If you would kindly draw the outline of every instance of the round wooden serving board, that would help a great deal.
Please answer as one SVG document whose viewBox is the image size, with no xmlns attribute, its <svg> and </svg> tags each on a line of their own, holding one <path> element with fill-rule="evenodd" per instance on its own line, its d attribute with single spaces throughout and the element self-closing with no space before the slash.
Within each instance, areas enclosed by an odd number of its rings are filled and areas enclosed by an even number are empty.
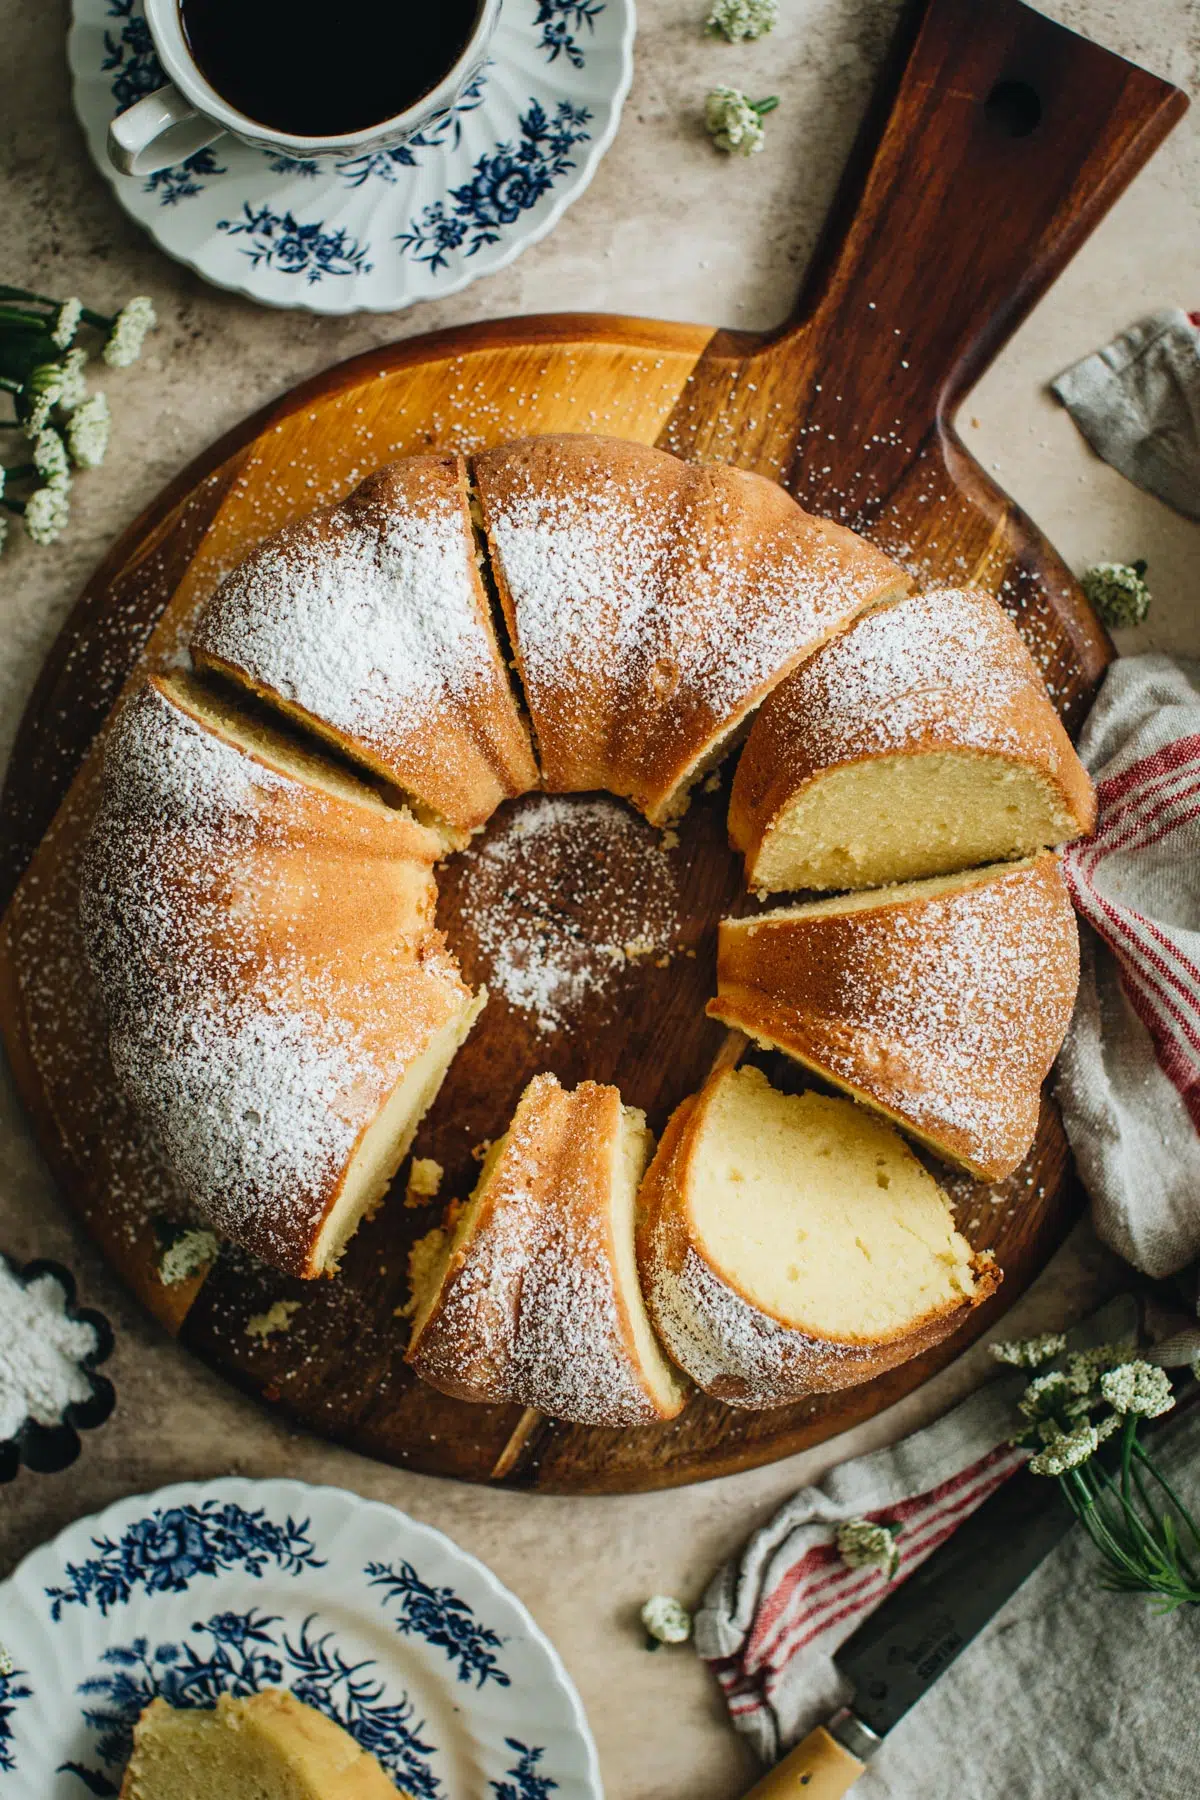
<svg viewBox="0 0 1200 1800">
<path fill-rule="evenodd" d="M 795 318 L 770 338 L 604 315 L 517 319 L 405 342 L 335 368 L 240 427 L 185 473 L 123 537 L 87 588 L 52 653 L 21 727 L 0 819 L 6 910 L 0 954 L 0 1014 L 13 1067 L 39 1139 L 69 1201 L 133 1289 L 172 1333 L 230 1379 L 314 1430 L 411 1469 L 561 1493 L 660 1487 L 738 1470 L 791 1453 L 882 1409 L 928 1377 L 1013 1300 L 1057 1245 L 1081 1201 L 1056 1112 L 1048 1102 L 1026 1167 L 995 1190 L 951 1177 L 960 1223 L 975 1246 L 995 1249 L 1006 1283 L 957 1339 L 870 1384 L 766 1414 L 739 1413 L 698 1397 L 672 1425 L 626 1432 L 569 1427 L 513 1408 L 472 1408 L 416 1383 L 404 1363 L 407 1247 L 476 1176 L 473 1148 L 502 1132 L 525 1080 L 540 1069 L 616 1082 L 657 1128 L 730 1045 L 702 1009 L 714 986 L 715 922 L 740 900 L 739 872 L 724 842 L 726 786 L 696 799 L 672 851 L 679 930 L 669 956 L 627 964 L 555 1034 L 498 995 L 455 1064 L 415 1147 L 447 1170 L 439 1202 L 409 1209 L 399 1190 L 358 1233 L 336 1280 L 302 1285 L 225 1251 L 203 1278 L 165 1287 L 158 1274 L 165 1224 L 183 1210 L 115 1086 L 76 928 L 77 852 L 91 814 L 104 724 L 125 684 L 178 659 L 191 620 L 222 574 L 271 529 L 348 489 L 374 466 L 431 445 L 469 450 L 537 431 L 600 431 L 757 469 L 785 483 L 803 504 L 864 530 L 922 579 L 987 587 L 1018 619 L 1068 723 L 1077 725 L 1112 650 L 1067 569 L 1034 527 L 969 457 L 951 424 L 958 400 L 1184 109 L 1178 92 L 1009 0 L 931 0 L 908 15 Z M 488 978 L 488 960 L 461 916 L 469 857 L 452 860 L 443 876 L 441 918 L 472 979 Z M 584 872 L 554 895 L 556 916 L 587 939 L 596 882 Z M 299 1302 L 286 1332 L 248 1336 L 247 1323 L 282 1298 Z"/>
</svg>

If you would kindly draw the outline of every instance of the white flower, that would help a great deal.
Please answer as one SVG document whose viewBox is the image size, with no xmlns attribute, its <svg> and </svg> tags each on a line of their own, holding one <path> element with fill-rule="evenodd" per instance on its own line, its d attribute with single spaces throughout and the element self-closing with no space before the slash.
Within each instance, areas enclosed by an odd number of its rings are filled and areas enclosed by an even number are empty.
<svg viewBox="0 0 1200 1800">
<path fill-rule="evenodd" d="M 1063 1352 L 1066 1347 L 1066 1336 L 1060 1333 L 1047 1333 L 1032 1338 L 995 1343 L 990 1348 L 990 1354 L 997 1361 L 1008 1365 L 1033 1369 Z"/>
<path fill-rule="evenodd" d="M 844 1562 L 852 1569 L 877 1568 L 885 1572 L 889 1581 L 894 1575 L 899 1563 L 899 1551 L 894 1532 L 886 1526 L 863 1519 L 844 1521 L 837 1527 L 836 1546 Z"/>
<path fill-rule="evenodd" d="M 714 0 L 705 28 L 709 35 L 722 35 L 731 42 L 757 38 L 769 32 L 778 21 L 778 0 Z"/>
<path fill-rule="evenodd" d="M 648 1636 L 657 1643 L 675 1644 L 687 1641 L 691 1634 L 692 1624 L 691 1616 L 678 1600 L 670 1596 L 659 1594 L 648 1599 L 641 1608 L 640 1617 Z"/>
<path fill-rule="evenodd" d="M 62 410 L 69 412 L 81 404 L 87 395 L 87 386 L 84 372 L 88 359 L 86 351 L 81 348 L 73 348 L 68 351 L 60 365 L 62 385 L 62 392 L 59 403 Z"/>
<path fill-rule="evenodd" d="M 73 460 L 80 468 L 95 468 L 102 462 L 107 450 L 111 423 L 109 405 L 106 397 L 101 391 L 87 398 L 71 413 L 66 426 L 67 443 Z"/>
<path fill-rule="evenodd" d="M 740 90 L 721 86 L 710 91 L 705 101 L 705 124 L 716 148 L 725 152 L 752 155 L 761 151 L 764 143 L 762 116 L 779 104 L 775 98 L 752 103 Z"/>
<path fill-rule="evenodd" d="M 49 363 L 36 366 L 27 379 L 24 392 L 28 410 L 24 422 L 28 435 L 35 436 L 47 425 L 53 407 L 59 403 L 63 394 L 63 374 L 61 365 L 57 363 Z"/>
<path fill-rule="evenodd" d="M 0 1642 L 0 1677 L 9 1677 L 15 1673 L 15 1664 L 11 1654 L 4 1645 Z"/>
<path fill-rule="evenodd" d="M 1064 1371 L 1052 1370 L 1034 1378 L 1027 1387 L 1018 1404 L 1019 1410 L 1027 1417 L 1034 1420 L 1042 1419 L 1073 1398 L 1073 1389 Z"/>
<path fill-rule="evenodd" d="M 83 310 L 81 302 L 76 298 L 68 298 L 59 308 L 54 326 L 51 332 L 51 339 L 58 349 L 66 350 L 72 343 L 78 329 Z"/>
<path fill-rule="evenodd" d="M 104 362 L 113 367 L 127 367 L 138 359 L 147 333 L 157 322 L 154 306 L 148 297 L 137 296 L 130 300 L 115 318 L 103 351 Z"/>
<path fill-rule="evenodd" d="M 172 1285 L 191 1279 L 207 1267 L 219 1253 L 220 1241 L 211 1231 L 198 1228 L 184 1231 L 164 1250 L 158 1265 L 159 1278 L 163 1285 Z"/>
<path fill-rule="evenodd" d="M 39 545 L 48 545 L 58 538 L 68 522 L 69 506 L 66 490 L 58 485 L 41 487 L 35 490 L 26 503 L 24 515 L 25 527 L 31 539 Z"/>
<path fill-rule="evenodd" d="M 1045 1449 L 1032 1457 L 1028 1466 L 1032 1472 L 1039 1475 L 1058 1476 L 1087 1461 L 1098 1448 L 1100 1437 L 1096 1428 L 1090 1424 L 1082 1424 L 1069 1432 L 1060 1434 L 1051 1439 Z"/>
<path fill-rule="evenodd" d="M 1089 569 L 1081 578 L 1081 584 L 1088 599 L 1108 626 L 1115 628 L 1136 626 L 1144 621 L 1150 608 L 1151 598 L 1145 579 L 1146 562 L 1140 561 L 1133 564 L 1101 563 Z"/>
<path fill-rule="evenodd" d="M 1120 1415 L 1135 1415 L 1150 1418 L 1159 1416 L 1171 1410 L 1175 1403 L 1170 1381 L 1165 1371 L 1142 1360 L 1133 1360 L 1106 1372 L 1100 1378 L 1100 1390 L 1105 1401 Z"/>
<path fill-rule="evenodd" d="M 45 483 L 51 486 L 69 486 L 71 478 L 66 446 L 58 431 L 47 426 L 37 433 L 32 445 L 32 458 L 36 471 Z"/>
</svg>

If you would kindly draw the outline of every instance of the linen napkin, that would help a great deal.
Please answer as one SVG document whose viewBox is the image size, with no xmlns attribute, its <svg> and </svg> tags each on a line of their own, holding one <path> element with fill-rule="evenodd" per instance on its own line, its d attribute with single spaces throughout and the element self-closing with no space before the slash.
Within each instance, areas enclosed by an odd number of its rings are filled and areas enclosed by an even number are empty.
<svg viewBox="0 0 1200 1800">
<path fill-rule="evenodd" d="M 1158 1618 L 1141 1598 L 1109 1593 L 1099 1583 L 1094 1551 L 1081 1532 L 1072 1532 L 885 1741 L 853 1792 L 870 1800 L 1097 1800 L 1200 1800 L 1200 1759 L 1196 1755 L 1200 1675 L 1196 1622 L 1190 1609 Z M 850 1698 L 831 1655 L 891 1589 L 882 1572 L 847 1570 L 833 1545 L 837 1522 L 863 1517 L 899 1528 L 899 1582 L 912 1572 L 1024 1459 L 1007 1444 L 1026 1373 L 997 1380 L 909 1440 L 837 1468 L 820 1485 L 800 1491 L 713 1580 L 696 1615 L 695 1642 L 725 1691 L 733 1723 L 769 1763 Z M 1159 1458 L 1189 1500 L 1200 1490 L 1200 1417 L 1192 1416 L 1160 1443 Z M 1070 1338 L 1072 1347 L 1133 1336 L 1136 1309 L 1126 1297 L 1109 1305 Z"/>
<path fill-rule="evenodd" d="M 1105 348 L 1080 361 L 1050 385 L 1097 454 L 1131 480 L 1190 518 L 1200 518 L 1200 315 L 1167 308 L 1134 323 Z"/>
<path fill-rule="evenodd" d="M 1125 1259 L 1155 1278 L 1172 1273 L 1200 1256 L 1200 666 L 1155 653 L 1113 663 L 1079 741 L 1080 754 L 1097 784 L 1099 815 L 1095 835 L 1064 852 L 1063 871 L 1081 920 L 1082 971 L 1078 1003 L 1058 1065 L 1056 1094 L 1099 1235 Z"/>
</svg>

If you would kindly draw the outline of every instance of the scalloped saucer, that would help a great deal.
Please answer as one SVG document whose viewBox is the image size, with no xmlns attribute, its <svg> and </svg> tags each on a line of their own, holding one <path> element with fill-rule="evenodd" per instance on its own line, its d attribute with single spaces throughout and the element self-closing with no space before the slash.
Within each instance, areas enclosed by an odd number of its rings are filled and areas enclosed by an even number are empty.
<svg viewBox="0 0 1200 1800">
<path fill-rule="evenodd" d="M 503 267 L 547 232 L 588 183 L 614 135 L 632 74 L 635 0 L 505 0 L 487 65 L 448 114 L 401 147 L 346 159 L 299 159 L 273 155 L 224 137 L 181 164 L 147 177 L 120 177 L 107 161 L 104 138 L 109 119 L 164 81 L 138 0 L 74 0 L 68 50 L 76 108 L 93 158 L 122 204 L 166 252 L 213 283 L 269 305 L 329 313 L 398 310 L 419 300 L 444 297 Z"/>
<path fill-rule="evenodd" d="M 176 1485 L 125 1500 L 74 1524 L 29 1556 L 0 1588 L 0 1635 L 12 1666 L 0 1676 L 0 1788 L 8 1800 L 76 1800 L 117 1794 L 135 1719 L 158 1693 L 175 1706 L 211 1707 L 221 1693 L 245 1694 L 280 1686 L 339 1721 L 415 1800 L 603 1800 L 597 1758 L 580 1701 L 557 1655 L 519 1601 L 484 1567 L 434 1529 L 343 1490 L 290 1481 L 229 1479 Z"/>
</svg>

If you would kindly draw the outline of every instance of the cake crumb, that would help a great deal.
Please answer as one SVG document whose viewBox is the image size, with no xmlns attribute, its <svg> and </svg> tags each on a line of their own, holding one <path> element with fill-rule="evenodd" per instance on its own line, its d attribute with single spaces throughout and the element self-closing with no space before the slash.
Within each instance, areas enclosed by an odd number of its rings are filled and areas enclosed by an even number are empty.
<svg viewBox="0 0 1200 1800">
<path fill-rule="evenodd" d="M 412 1158 L 405 1196 L 405 1207 L 419 1207 L 437 1196 L 444 1174 L 444 1168 L 435 1158 Z"/>
<path fill-rule="evenodd" d="M 663 850 L 672 850 L 678 846 L 680 841 L 678 832 L 673 828 L 668 828 L 662 834 L 660 842 Z"/>
<path fill-rule="evenodd" d="M 245 1336 L 263 1341 L 273 1335 L 287 1332 L 291 1326 L 293 1315 L 299 1310 L 300 1302 L 295 1300 L 277 1300 L 267 1311 L 250 1317 L 245 1327 Z"/>
<path fill-rule="evenodd" d="M 206 1229 L 198 1228 L 183 1231 L 168 1244 L 158 1263 L 158 1278 L 164 1286 L 176 1285 L 197 1277 L 214 1261 L 220 1251 L 220 1241 L 216 1234 Z"/>
<path fill-rule="evenodd" d="M 493 1140 L 486 1138 L 479 1143 L 472 1147 L 470 1154 L 475 1161 L 482 1163 L 492 1147 Z"/>
</svg>

